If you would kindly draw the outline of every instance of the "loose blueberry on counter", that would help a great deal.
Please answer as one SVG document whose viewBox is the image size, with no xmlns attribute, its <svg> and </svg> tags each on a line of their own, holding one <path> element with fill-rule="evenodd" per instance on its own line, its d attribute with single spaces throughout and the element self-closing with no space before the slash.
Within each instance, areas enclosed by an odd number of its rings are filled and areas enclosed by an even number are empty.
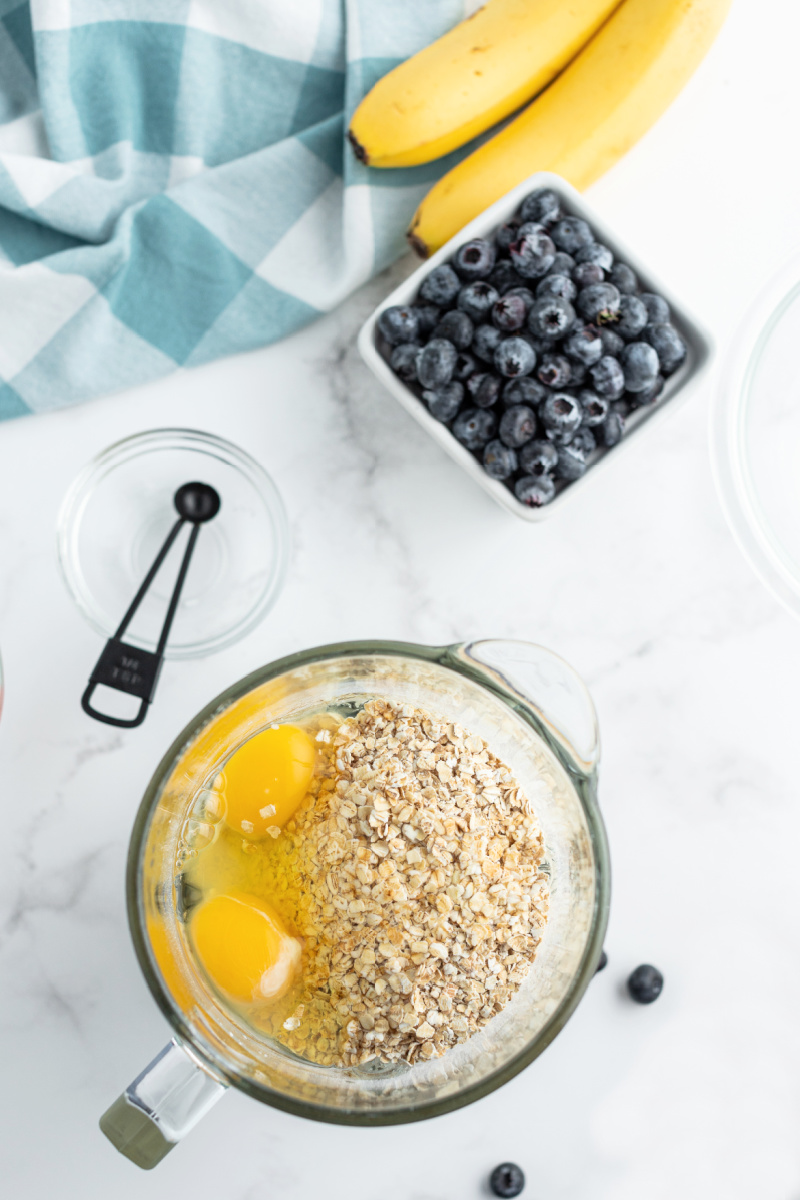
<svg viewBox="0 0 800 1200">
<path fill-rule="evenodd" d="M 424 390 L 422 396 L 432 416 L 444 423 L 451 421 L 457 414 L 464 397 L 464 387 L 461 383 L 454 381 L 437 390 Z"/>
<path fill-rule="evenodd" d="M 427 337 L 438 323 L 441 317 L 441 310 L 438 305 L 423 303 L 425 304 L 413 304 L 412 311 L 417 315 L 419 333 L 421 337 Z"/>
<path fill-rule="evenodd" d="M 516 450 L 523 446 L 534 438 L 537 427 L 537 420 L 534 411 L 526 405 L 516 404 L 507 408 L 500 418 L 498 433 L 500 441 L 509 447 Z"/>
<path fill-rule="evenodd" d="M 502 402 L 509 407 L 518 404 L 525 404 L 535 408 L 545 400 L 549 394 L 547 389 L 536 380 L 529 376 L 511 380 L 504 385 L 502 393 Z"/>
<path fill-rule="evenodd" d="M 509 289 L 504 293 L 504 297 L 517 297 L 523 300 L 525 308 L 526 314 L 529 312 L 535 301 L 534 293 L 525 285 L 521 286 L 516 286 Z"/>
<path fill-rule="evenodd" d="M 604 423 L 598 427 L 598 439 L 601 444 L 607 448 L 611 448 L 619 443 L 624 435 L 624 418 L 616 412 L 610 412 Z"/>
<path fill-rule="evenodd" d="M 686 357 L 687 347 L 680 335 L 671 324 L 664 322 L 646 324 L 641 337 L 652 346 L 656 351 L 661 370 L 665 376 L 670 374 L 678 368 Z"/>
<path fill-rule="evenodd" d="M 542 359 L 537 370 L 537 376 L 541 383 L 551 388 L 560 389 L 568 386 L 572 378 L 572 373 L 570 361 L 562 355 L 556 354 L 545 354 Z"/>
<path fill-rule="evenodd" d="M 487 323 L 477 326 L 474 333 L 472 345 L 472 353 L 482 360 L 489 363 L 493 361 L 495 352 L 501 341 L 502 336 L 499 330 L 493 325 Z"/>
<path fill-rule="evenodd" d="M 458 355 L 453 372 L 453 378 L 457 381 L 464 382 L 474 374 L 477 368 L 477 362 L 473 355 L 464 351 Z"/>
<path fill-rule="evenodd" d="M 451 266 L 447 264 L 441 264 L 430 272 L 424 279 L 419 289 L 419 300 L 441 307 L 448 307 L 454 302 L 462 286 L 461 281 Z"/>
<path fill-rule="evenodd" d="M 428 342 L 426 346 L 420 352 L 417 362 L 417 376 L 420 383 L 424 388 L 436 390 L 450 382 L 459 355 L 452 343 L 444 339 L 435 339 Z"/>
<path fill-rule="evenodd" d="M 497 376 L 487 373 L 484 374 L 480 384 L 474 392 L 473 397 L 475 406 L 481 408 L 490 408 L 495 405 L 499 397 L 501 388 L 501 381 Z"/>
<path fill-rule="evenodd" d="M 558 249 L 572 255 L 585 246 L 591 244 L 594 240 L 591 229 L 586 221 L 577 217 L 566 217 L 555 223 L 551 228 L 550 232 L 553 240 Z"/>
<path fill-rule="evenodd" d="M 655 1001 L 661 994 L 664 982 L 662 973 L 656 968 L 649 964 L 642 964 L 635 969 L 628 978 L 627 983 L 628 992 L 633 1000 L 640 1004 L 649 1004 Z"/>
<path fill-rule="evenodd" d="M 408 343 L 402 343 L 393 349 L 390 359 L 390 365 L 397 375 L 406 382 L 414 382 L 417 378 L 417 359 L 421 351 L 419 345 Z"/>
<path fill-rule="evenodd" d="M 583 412 L 582 425 L 589 429 L 603 424 L 609 413 L 610 404 L 608 399 L 589 389 L 580 390 L 577 397 Z"/>
<path fill-rule="evenodd" d="M 671 314 L 669 306 L 666 300 L 658 294 L 643 292 L 639 297 L 646 308 L 648 313 L 648 318 L 650 323 L 669 323 L 671 319 Z"/>
<path fill-rule="evenodd" d="M 604 273 L 602 269 L 598 264 L 590 263 L 581 263 L 576 265 L 572 272 L 572 278 L 579 289 L 581 289 L 601 283 L 604 279 Z"/>
<path fill-rule="evenodd" d="M 517 240 L 510 245 L 509 250 L 510 259 L 518 274 L 525 279 L 538 278 L 546 274 L 554 262 L 556 250 L 555 246 L 543 227 L 534 223 L 527 223 L 519 227 Z"/>
<path fill-rule="evenodd" d="M 514 485 L 514 492 L 517 499 L 522 503 L 530 507 L 541 507 L 549 503 L 555 495 L 555 485 L 551 476 L 547 474 L 542 474 L 537 476 L 531 475 L 520 477 Z"/>
<path fill-rule="evenodd" d="M 605 272 L 610 270 L 614 261 L 613 255 L 610 249 L 601 243 L 593 242 L 580 248 L 575 254 L 576 264 L 596 264 Z"/>
<path fill-rule="evenodd" d="M 633 393 L 644 392 L 650 389 L 654 384 L 659 372 L 659 357 L 652 345 L 642 341 L 628 343 L 623 351 L 620 360 L 624 375 L 625 389 Z"/>
<path fill-rule="evenodd" d="M 449 341 L 460 351 L 466 350 L 472 342 L 474 327 L 472 322 L 466 313 L 458 309 L 454 309 L 445 313 L 432 333 L 432 339 L 444 339 Z"/>
<path fill-rule="evenodd" d="M 573 301 L 577 295 L 577 288 L 570 276 L 550 273 L 539 281 L 536 290 L 536 297 L 541 298 L 549 296 L 559 296 L 568 301 Z"/>
<path fill-rule="evenodd" d="M 521 286 L 524 282 L 522 278 L 517 272 L 510 261 L 504 259 L 497 263 L 487 280 L 501 295 L 514 286 Z"/>
<path fill-rule="evenodd" d="M 587 367 L 595 365 L 603 355 L 604 351 L 603 339 L 597 328 L 590 324 L 572 331 L 563 343 L 564 353 L 571 359 L 573 359 Z"/>
<path fill-rule="evenodd" d="M 480 450 L 492 439 L 496 430 L 497 422 L 495 415 L 488 409 L 473 408 L 464 410 L 456 417 L 452 426 L 452 431 L 456 438 L 470 450 Z"/>
<path fill-rule="evenodd" d="M 476 238 L 466 243 L 459 248 L 453 259 L 453 265 L 455 270 L 462 279 L 469 281 L 485 278 L 490 274 L 495 264 L 496 252 L 491 242 L 483 238 Z"/>
<path fill-rule="evenodd" d="M 419 334 L 419 322 L 418 315 L 411 306 L 392 306 L 383 310 L 379 316 L 377 323 L 379 331 L 388 343 L 393 346 L 417 341 Z"/>
<path fill-rule="evenodd" d="M 568 482 L 573 482 L 582 476 L 586 470 L 586 458 L 580 448 L 575 448 L 571 443 L 560 448 L 558 452 L 558 461 L 554 472 L 555 476 Z"/>
<path fill-rule="evenodd" d="M 608 956 L 604 948 L 603 949 L 596 968 L 595 975 L 605 969 L 608 964 Z"/>
<path fill-rule="evenodd" d="M 501 375 L 507 378 L 513 378 L 529 375 L 536 365 L 537 358 L 536 353 L 526 340 L 518 336 L 511 336 L 502 341 L 497 348 L 494 355 L 494 365 Z"/>
<path fill-rule="evenodd" d="M 646 326 L 648 319 L 647 310 L 638 296 L 624 293 L 620 297 L 619 317 L 614 327 L 615 331 L 625 340 L 632 340 L 638 336 Z"/>
<path fill-rule="evenodd" d="M 603 325 L 615 322 L 619 316 L 621 296 L 617 288 L 611 283 L 604 282 L 591 285 L 580 290 L 576 302 L 576 309 L 587 322 Z"/>
<path fill-rule="evenodd" d="M 507 253 L 511 244 L 516 241 L 521 220 L 512 220 L 499 226 L 495 234 L 495 242 L 498 249 L 503 253 Z"/>
<path fill-rule="evenodd" d="M 527 309 L 524 298 L 511 290 L 496 301 L 491 310 L 491 319 L 494 325 L 503 332 L 514 332 L 522 328 L 526 321 Z"/>
<path fill-rule="evenodd" d="M 553 341 L 557 340 L 566 334 L 575 322 L 575 311 L 570 301 L 558 296 L 546 296 L 536 300 L 528 315 L 528 327 L 533 336 Z"/>
<path fill-rule="evenodd" d="M 503 1198 L 512 1198 L 521 1194 L 525 1185 L 525 1175 L 519 1166 L 513 1163 L 503 1163 L 494 1168 L 490 1176 L 489 1182 L 491 1190 L 495 1196 Z"/>
<path fill-rule="evenodd" d="M 501 481 L 507 479 L 515 473 L 518 465 L 517 456 L 513 448 L 509 447 L 499 440 L 494 439 L 486 445 L 483 454 L 483 465 L 486 472 L 490 477 Z"/>
<path fill-rule="evenodd" d="M 638 287 L 638 283 L 637 278 L 634 272 L 627 264 L 616 262 L 612 267 L 609 274 L 609 279 L 618 289 L 623 294 L 632 294 L 636 292 Z"/>
<path fill-rule="evenodd" d="M 623 370 L 618 360 L 611 356 L 606 354 L 590 370 L 593 386 L 598 395 L 602 396 L 609 400 L 619 399 L 624 394 L 625 386 L 625 380 Z"/>
<path fill-rule="evenodd" d="M 499 293 L 491 284 L 484 280 L 478 280 L 461 288 L 457 298 L 457 308 L 466 313 L 471 320 L 478 323 L 488 319 L 488 315 L 493 305 L 499 297 Z"/>
<path fill-rule="evenodd" d="M 535 440 L 525 444 L 522 448 L 519 455 L 520 468 L 528 475 L 533 476 L 549 475 L 554 470 L 558 460 L 558 452 L 552 442 L 543 440 Z"/>
<path fill-rule="evenodd" d="M 575 266 L 576 262 L 573 256 L 561 250 L 556 253 L 553 265 L 547 274 L 562 274 L 571 277 L 571 273 Z"/>
<path fill-rule="evenodd" d="M 610 326 L 605 325 L 599 327 L 598 331 L 600 335 L 603 345 L 603 353 L 612 357 L 618 357 L 624 347 L 624 339 Z"/>
<path fill-rule="evenodd" d="M 540 417 L 547 433 L 547 437 L 557 445 L 564 445 L 568 443 L 581 423 L 582 417 L 582 410 L 576 399 L 567 393 L 561 392 L 555 392 L 549 396 L 542 406 L 540 413 Z"/>
<path fill-rule="evenodd" d="M 520 208 L 520 216 L 523 222 L 535 222 L 544 225 L 548 225 L 558 220 L 561 214 L 560 202 L 555 192 L 546 188 L 540 188 L 529 194 L 523 201 Z"/>
</svg>

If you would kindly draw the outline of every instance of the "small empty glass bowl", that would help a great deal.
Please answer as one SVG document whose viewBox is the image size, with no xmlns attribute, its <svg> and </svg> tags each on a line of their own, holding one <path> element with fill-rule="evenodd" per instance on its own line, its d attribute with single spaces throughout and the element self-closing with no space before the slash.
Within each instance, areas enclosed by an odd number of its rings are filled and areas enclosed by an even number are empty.
<svg viewBox="0 0 800 1200">
<path fill-rule="evenodd" d="M 253 458 L 231 443 L 210 434 L 184 429 L 162 429 L 135 435 L 112 445 L 89 464 L 71 484 L 58 518 L 58 554 L 65 581 L 81 612 L 98 632 L 109 638 L 115 631 L 177 516 L 172 497 L 182 483 L 200 481 L 217 489 L 222 501 L 219 515 L 201 529 L 166 650 L 166 658 L 183 659 L 205 655 L 235 643 L 261 621 L 281 590 L 288 559 L 289 537 L 284 505 L 271 478 Z M 128 642 L 154 650 L 185 546 L 180 536 L 161 568 L 125 636 Z"/>
<path fill-rule="evenodd" d="M 711 413 L 711 451 L 715 477 L 725 513 L 738 544 L 760 578 L 779 600 L 796 615 L 800 615 L 800 256 L 792 260 L 764 290 L 735 338 Z"/>
</svg>

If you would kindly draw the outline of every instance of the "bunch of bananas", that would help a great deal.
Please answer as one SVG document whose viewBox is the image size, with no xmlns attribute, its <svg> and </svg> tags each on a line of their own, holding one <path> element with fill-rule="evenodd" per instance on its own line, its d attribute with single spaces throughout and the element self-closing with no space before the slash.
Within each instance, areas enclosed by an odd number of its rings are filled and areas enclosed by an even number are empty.
<svg viewBox="0 0 800 1200">
<path fill-rule="evenodd" d="M 400 167 L 428 162 L 450 152 L 526 105 L 518 116 L 438 181 L 418 207 L 407 236 L 423 258 L 436 250 L 470 220 L 534 171 L 545 170 L 560 174 L 581 190 L 601 175 L 639 139 L 670 104 L 707 52 L 726 16 L 731 0 L 547 0 L 490 0 L 481 10 L 382 78 L 362 101 L 353 116 L 348 136 L 358 157 L 372 167 Z"/>
</svg>

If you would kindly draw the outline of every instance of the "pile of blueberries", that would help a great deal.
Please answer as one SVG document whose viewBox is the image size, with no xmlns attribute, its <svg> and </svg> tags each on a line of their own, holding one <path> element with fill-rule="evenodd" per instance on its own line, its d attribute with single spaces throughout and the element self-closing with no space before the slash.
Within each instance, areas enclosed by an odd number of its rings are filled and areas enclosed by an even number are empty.
<svg viewBox="0 0 800 1200">
<path fill-rule="evenodd" d="M 515 217 L 497 229 L 492 239 L 476 238 L 462 245 L 449 263 L 438 266 L 426 276 L 413 305 L 387 307 L 378 318 L 379 347 L 396 374 L 420 397 L 432 415 L 477 457 L 490 477 L 504 482 L 523 504 L 537 508 L 550 502 L 558 490 L 584 475 L 591 453 L 618 445 L 632 414 L 657 400 L 668 377 L 686 358 L 686 344 L 672 324 L 669 306 L 661 296 L 641 291 L 634 271 L 597 240 L 586 220 L 566 213 L 555 191 L 540 188 L 526 197 Z"/>
</svg>

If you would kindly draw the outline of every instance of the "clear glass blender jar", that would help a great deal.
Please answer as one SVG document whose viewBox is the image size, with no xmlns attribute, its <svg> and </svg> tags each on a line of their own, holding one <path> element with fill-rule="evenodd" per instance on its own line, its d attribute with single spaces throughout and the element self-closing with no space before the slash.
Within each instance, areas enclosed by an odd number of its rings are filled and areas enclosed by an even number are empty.
<svg viewBox="0 0 800 1200">
<path fill-rule="evenodd" d="M 103 1116 L 100 1127 L 121 1151 L 143 1168 L 154 1166 L 231 1085 L 272 1106 L 322 1121 L 370 1126 L 412 1121 L 445 1113 L 491 1092 L 535 1059 L 569 1019 L 597 967 L 610 902 L 608 850 L 596 794 L 599 747 L 594 707 L 582 681 L 564 661 L 541 647 L 519 642 L 485 641 L 439 649 L 392 642 L 361 642 L 312 649 L 266 666 L 237 683 L 209 705 L 174 742 L 154 774 L 136 818 L 129 851 L 127 885 L 129 921 L 136 951 L 148 985 L 175 1032 L 171 1042 Z M 373 1061 L 356 1068 L 323 1067 L 303 1059 L 245 1026 L 223 1007 L 196 966 L 187 943 L 178 860 L 188 849 L 214 834 L 208 799 L 212 782 L 231 754 L 260 729 L 321 709 L 354 713 L 372 696 L 417 706 L 480 735 L 511 769 L 522 789 L 536 795 L 536 813 L 544 835 L 551 890 L 549 919 L 532 970 L 511 1003 L 481 1031 L 440 1058 L 413 1064 Z"/>
</svg>

